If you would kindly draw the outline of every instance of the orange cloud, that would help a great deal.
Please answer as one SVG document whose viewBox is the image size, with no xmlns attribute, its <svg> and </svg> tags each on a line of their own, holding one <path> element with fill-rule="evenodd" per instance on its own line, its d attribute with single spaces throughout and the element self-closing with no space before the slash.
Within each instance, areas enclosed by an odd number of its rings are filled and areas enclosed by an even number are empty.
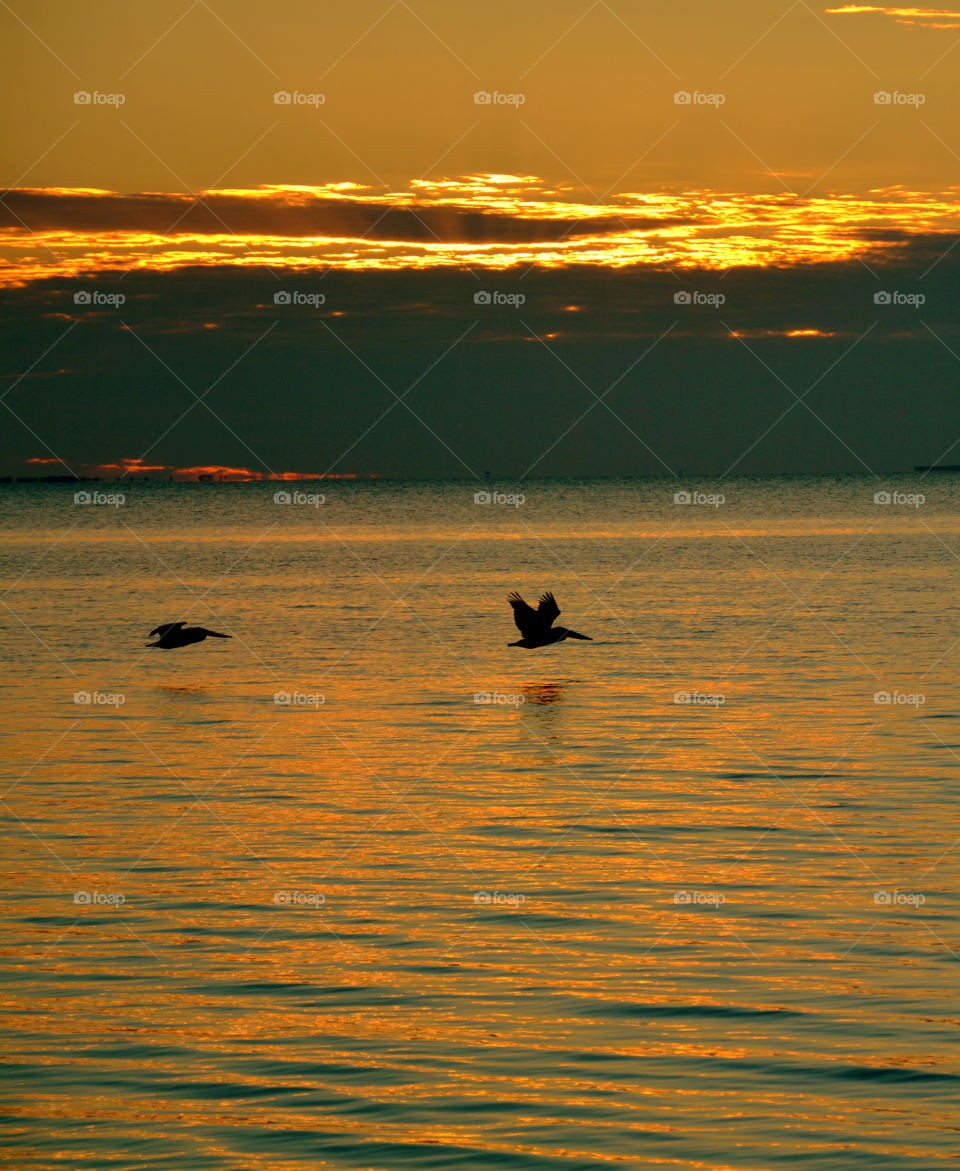
<svg viewBox="0 0 960 1171">
<path fill-rule="evenodd" d="M 156 473 L 162 473 L 175 480 L 196 480 L 226 482 L 259 482 L 321 480 L 350 480 L 360 478 L 356 473 L 261 472 L 244 467 L 235 467 L 224 465 L 200 465 L 188 467 L 160 464 L 148 465 L 140 458 L 122 457 L 115 461 L 92 464 L 82 462 L 69 465 L 56 458 L 32 457 L 23 461 L 29 465 L 55 465 L 66 468 L 72 467 L 79 475 L 91 478 L 125 478 L 129 475 Z"/>
<path fill-rule="evenodd" d="M 173 467 L 166 469 L 176 478 L 245 482 L 276 481 L 294 481 L 308 479 L 339 478 L 357 478 L 345 475 L 330 477 L 326 477 L 319 473 L 308 473 L 286 472 L 279 473 L 255 471 L 244 467 L 233 467 L 221 465 L 201 465 L 190 467 Z"/>
<path fill-rule="evenodd" d="M 811 328 L 776 329 L 772 328 L 756 328 L 748 329 L 730 330 L 730 338 L 768 338 L 772 337 L 795 338 L 832 338 L 857 335 L 843 331 L 823 330 Z"/>
<path fill-rule="evenodd" d="M 953 29 L 960 28 L 960 12 L 938 9 L 856 5 L 852 4 L 839 8 L 825 10 L 827 14 L 846 15 L 879 14 L 894 18 L 899 23 L 937 29 Z"/>
<path fill-rule="evenodd" d="M 637 266 L 714 269 L 781 266 L 866 258 L 897 248 L 908 235 L 960 232 L 960 188 L 932 194 L 891 187 L 860 196 L 726 193 L 714 191 L 620 193 L 597 204 L 572 187 L 558 190 L 530 176 L 487 175 L 412 184 L 405 192 L 333 185 L 315 188 L 276 187 L 205 192 L 200 203 L 178 193 L 133 195 L 61 189 L 14 189 L 0 205 L 0 285 L 19 286 L 46 278 L 70 278 L 75 296 L 84 294 L 84 282 L 133 269 L 164 273 L 188 267 L 282 269 L 288 278 L 321 276 L 329 269 L 362 271 L 454 269 L 501 270 L 513 267 L 554 269 L 578 265 L 616 269 Z M 271 278 L 263 293 L 269 307 L 285 287 Z M 68 303 L 73 317 L 99 310 L 95 304 Z M 121 287 L 95 292 L 109 297 Z M 320 306 L 310 312 L 334 312 Z"/>
<path fill-rule="evenodd" d="M 125 475 L 131 473 L 145 473 L 165 471 L 169 469 L 164 465 L 147 465 L 140 459 L 133 459 L 123 458 L 115 463 L 106 463 L 94 465 L 94 472 L 120 473 Z"/>
</svg>

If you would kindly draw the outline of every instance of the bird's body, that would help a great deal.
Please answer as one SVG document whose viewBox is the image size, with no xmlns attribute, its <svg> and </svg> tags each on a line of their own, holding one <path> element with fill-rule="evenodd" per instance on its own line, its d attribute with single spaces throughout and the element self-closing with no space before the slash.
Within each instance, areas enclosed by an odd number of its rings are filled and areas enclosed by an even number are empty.
<svg viewBox="0 0 960 1171">
<path fill-rule="evenodd" d="M 547 646 L 570 638 L 578 640 L 593 641 L 590 637 L 564 627 L 554 627 L 553 623 L 559 615 L 560 611 L 553 594 L 549 591 L 541 596 L 536 610 L 529 606 L 519 594 L 515 592 L 507 597 L 513 609 L 515 622 L 523 637 L 519 640 L 508 645 L 531 649 Z"/>
<path fill-rule="evenodd" d="M 199 627 L 186 627 L 183 621 L 178 622 L 160 625 L 150 632 L 150 636 L 159 636 L 158 641 L 152 644 L 146 644 L 149 648 L 174 649 L 194 644 L 203 641 L 208 637 L 227 638 L 233 637 Z"/>
</svg>

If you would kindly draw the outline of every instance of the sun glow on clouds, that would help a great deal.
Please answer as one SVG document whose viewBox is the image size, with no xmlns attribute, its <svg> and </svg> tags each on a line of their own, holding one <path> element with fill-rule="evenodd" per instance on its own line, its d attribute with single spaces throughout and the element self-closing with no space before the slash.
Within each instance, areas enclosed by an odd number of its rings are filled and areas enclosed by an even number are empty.
<svg viewBox="0 0 960 1171">
<path fill-rule="evenodd" d="M 795 338 L 815 338 L 819 339 L 846 336 L 842 331 L 826 331 L 815 328 L 801 328 L 785 329 L 757 328 L 755 329 L 739 329 L 730 331 L 730 337 L 735 339 L 748 338 L 768 338 L 772 337 Z"/>
<path fill-rule="evenodd" d="M 838 8 L 824 10 L 829 15 L 850 15 L 879 14 L 893 17 L 898 23 L 936 29 L 960 29 L 960 12 L 939 9 L 856 5 L 851 4 Z"/>
<path fill-rule="evenodd" d="M 452 179 L 415 181 L 403 192 L 345 182 L 316 187 L 270 186 L 209 191 L 197 196 L 157 193 L 126 195 L 89 189 L 13 189 L 0 207 L 0 283 L 10 286 L 50 277 L 88 279 L 99 273 L 132 269 L 161 272 L 191 266 L 263 267 L 321 273 L 327 269 L 364 270 L 594 266 L 726 269 L 734 266 L 763 267 L 839 261 L 878 255 L 898 247 L 912 233 L 956 233 L 960 228 L 958 188 L 939 193 L 910 192 L 896 186 L 858 195 L 803 198 L 789 194 L 750 194 L 707 191 L 623 193 L 595 203 L 573 187 L 549 187 L 533 176 L 476 175 Z"/>
</svg>

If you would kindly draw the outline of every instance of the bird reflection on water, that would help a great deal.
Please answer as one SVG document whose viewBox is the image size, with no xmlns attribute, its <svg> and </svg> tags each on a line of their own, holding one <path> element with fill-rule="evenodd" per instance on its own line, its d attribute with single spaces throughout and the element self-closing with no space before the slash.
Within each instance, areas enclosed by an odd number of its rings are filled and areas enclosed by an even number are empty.
<svg viewBox="0 0 960 1171">
<path fill-rule="evenodd" d="M 522 692 L 524 699 L 524 706 L 531 705 L 549 705 L 559 703 L 564 697 L 565 686 L 569 681 L 544 681 L 540 682 L 528 682 L 523 685 Z"/>
</svg>

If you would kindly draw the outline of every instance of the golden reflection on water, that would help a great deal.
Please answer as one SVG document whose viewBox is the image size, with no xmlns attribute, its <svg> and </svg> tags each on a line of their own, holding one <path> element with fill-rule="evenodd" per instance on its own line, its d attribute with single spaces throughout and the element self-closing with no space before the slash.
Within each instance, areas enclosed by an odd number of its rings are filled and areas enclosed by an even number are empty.
<svg viewBox="0 0 960 1171">
<path fill-rule="evenodd" d="M 7 600 L 60 659 L 40 656 L 23 627 L 5 632 L 13 668 L 0 693 L 5 725 L 19 729 L 11 783 L 5 794 L 7 1051 L 30 1068 L 30 1099 L 13 1110 L 44 1168 L 123 1146 L 132 1167 L 166 1141 L 184 1166 L 269 1169 L 298 1165 L 423 1166 L 436 1157 L 482 1168 L 513 1155 L 536 1167 L 561 1158 L 694 1168 L 844 1159 L 852 1144 L 868 1158 L 932 1165 L 949 1150 L 957 1073 L 955 773 L 960 752 L 954 659 L 957 583 L 938 539 L 960 540 L 953 499 L 918 522 L 859 516 L 812 495 L 805 524 L 737 515 L 688 522 L 685 541 L 636 540 L 629 489 L 611 488 L 584 529 L 531 510 L 529 524 L 584 574 L 581 581 L 492 525 L 418 585 L 444 546 L 453 503 L 371 550 L 364 524 L 352 548 L 377 569 L 364 576 L 301 522 L 255 549 L 236 576 L 222 571 L 237 555 L 227 536 L 252 497 L 213 495 L 209 521 L 178 549 L 164 543 L 171 567 L 198 595 L 215 583 L 218 617 L 238 641 L 145 655 L 140 637 L 165 615 L 191 605 L 172 577 L 146 576 L 129 533 L 80 530 L 54 548 Z M 504 644 L 514 636 L 506 590 L 536 583 L 555 588 L 566 620 L 597 640 L 528 654 Z M 923 709 L 873 701 L 879 688 L 924 691 Z M 6 587 L 40 552 L 22 533 Z M 72 702 L 76 691 L 123 694 L 117 708 Z M 391 497 L 375 497 L 365 523 L 391 524 Z M 775 574 L 748 560 L 725 525 L 748 538 Z M 926 903 L 876 902 L 882 892 L 922 893 Z M 790 604 L 848 550 L 802 607 Z M 738 1152 L 717 1154 L 719 1117 Z M 902 589 L 905 549 L 914 568 L 909 596 Z M 480 690 L 523 702 L 473 703 Z M 278 690 L 315 701 L 275 703 Z M 105 589 L 112 641 L 103 644 Z M 626 575 L 603 607 L 611 576 Z"/>
</svg>

